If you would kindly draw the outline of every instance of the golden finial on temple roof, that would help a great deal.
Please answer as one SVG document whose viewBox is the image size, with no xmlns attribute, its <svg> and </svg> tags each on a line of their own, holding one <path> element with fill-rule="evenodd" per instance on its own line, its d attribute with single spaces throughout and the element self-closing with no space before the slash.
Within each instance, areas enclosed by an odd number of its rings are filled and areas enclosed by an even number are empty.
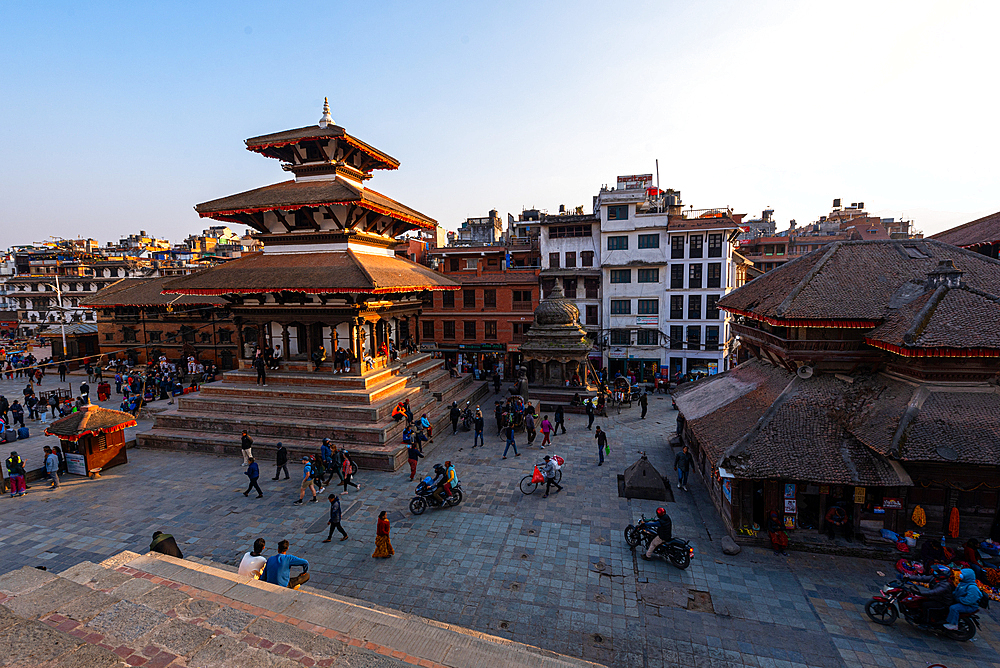
<svg viewBox="0 0 1000 668">
<path fill-rule="evenodd" d="M 319 122 L 319 127 L 324 128 L 331 125 L 335 124 L 330 112 L 327 96 L 324 99 L 323 114 Z"/>
</svg>

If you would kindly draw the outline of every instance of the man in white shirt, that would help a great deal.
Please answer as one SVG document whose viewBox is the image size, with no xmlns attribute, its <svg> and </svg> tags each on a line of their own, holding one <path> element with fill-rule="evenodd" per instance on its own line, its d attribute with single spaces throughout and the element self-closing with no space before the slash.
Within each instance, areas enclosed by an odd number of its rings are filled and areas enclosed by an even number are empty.
<svg viewBox="0 0 1000 668">
<path fill-rule="evenodd" d="M 238 573 L 241 576 L 251 576 L 255 579 L 260 579 L 268 558 L 261 556 L 266 544 L 263 538 L 259 538 L 254 541 L 253 551 L 245 554 L 239 566 Z"/>
</svg>

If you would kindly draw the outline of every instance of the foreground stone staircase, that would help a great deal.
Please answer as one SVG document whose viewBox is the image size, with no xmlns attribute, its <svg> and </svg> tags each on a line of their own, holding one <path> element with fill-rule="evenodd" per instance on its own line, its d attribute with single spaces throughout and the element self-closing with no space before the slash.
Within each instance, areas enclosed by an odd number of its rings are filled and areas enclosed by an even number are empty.
<svg viewBox="0 0 1000 668">
<path fill-rule="evenodd" d="M 0 576 L 0 665 L 21 668 L 113 668 L 132 666 L 155 668 L 302 668 L 335 666 L 349 668 L 464 668 L 483 667 L 594 668 L 597 664 L 359 601 L 304 589 L 295 591 L 250 579 L 214 566 L 153 553 L 142 556 L 127 551 L 98 564 L 83 562 L 57 574 L 26 567 Z"/>
<path fill-rule="evenodd" d="M 390 416 L 396 403 L 407 398 L 416 417 L 426 412 L 437 430 L 448 424 L 447 407 L 453 401 L 478 401 L 488 393 L 488 386 L 468 375 L 453 380 L 440 361 L 427 354 L 414 354 L 390 366 L 361 376 L 335 375 L 327 369 L 316 372 L 303 362 L 283 362 L 280 369 L 268 372 L 266 388 L 257 386 L 255 372 L 244 369 L 227 372 L 219 382 L 203 385 L 200 392 L 179 397 L 176 407 L 156 414 L 153 429 L 137 434 L 137 446 L 151 448 L 198 451 L 239 456 L 240 434 L 245 428 L 255 441 L 254 454 L 257 459 L 274 459 L 275 443 L 281 441 L 289 450 L 290 458 L 317 452 L 323 438 L 330 437 L 336 445 L 345 445 L 359 467 L 393 471 L 405 463 L 405 449 L 401 437 L 405 425 Z"/>
</svg>

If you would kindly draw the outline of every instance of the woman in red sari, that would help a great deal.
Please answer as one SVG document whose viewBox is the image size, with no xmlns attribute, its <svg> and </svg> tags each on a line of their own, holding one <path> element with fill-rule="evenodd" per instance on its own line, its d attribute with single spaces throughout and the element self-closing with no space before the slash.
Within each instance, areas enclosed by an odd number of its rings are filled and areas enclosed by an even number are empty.
<svg viewBox="0 0 1000 668">
<path fill-rule="evenodd" d="M 390 525 L 386 511 L 382 511 L 379 515 L 377 523 L 376 542 L 376 549 L 372 556 L 375 558 L 388 558 L 394 555 L 394 551 L 389 539 Z"/>
</svg>

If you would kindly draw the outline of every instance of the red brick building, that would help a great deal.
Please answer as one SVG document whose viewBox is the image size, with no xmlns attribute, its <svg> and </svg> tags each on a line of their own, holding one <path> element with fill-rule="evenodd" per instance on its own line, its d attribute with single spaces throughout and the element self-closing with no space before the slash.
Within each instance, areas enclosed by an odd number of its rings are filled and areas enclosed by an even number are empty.
<svg viewBox="0 0 1000 668">
<path fill-rule="evenodd" d="M 419 341 L 423 351 L 432 352 L 460 364 L 463 372 L 491 373 L 497 364 L 503 363 L 503 376 L 508 379 L 514 376 L 514 370 L 522 361 L 519 345 L 524 341 L 533 321 L 533 313 L 539 302 L 539 282 L 540 260 L 536 239 L 504 246 L 461 246 L 428 250 L 430 262 L 436 269 L 462 285 L 462 291 L 445 293 L 424 293 L 424 307 L 420 317 Z"/>
</svg>

